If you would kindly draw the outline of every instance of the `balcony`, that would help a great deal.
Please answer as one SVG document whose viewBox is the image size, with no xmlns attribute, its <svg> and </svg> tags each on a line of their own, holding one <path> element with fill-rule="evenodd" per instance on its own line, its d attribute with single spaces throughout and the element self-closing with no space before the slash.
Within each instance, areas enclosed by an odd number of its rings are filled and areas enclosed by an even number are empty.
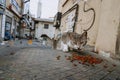
<svg viewBox="0 0 120 80">
<path fill-rule="evenodd" d="M 20 12 L 21 14 L 21 9 L 16 0 L 11 0 L 11 2 L 13 6 L 19 14 Z"/>
<path fill-rule="evenodd" d="M 0 0 L 0 8 L 5 9 L 5 5 L 6 1 L 4 0 Z"/>
</svg>

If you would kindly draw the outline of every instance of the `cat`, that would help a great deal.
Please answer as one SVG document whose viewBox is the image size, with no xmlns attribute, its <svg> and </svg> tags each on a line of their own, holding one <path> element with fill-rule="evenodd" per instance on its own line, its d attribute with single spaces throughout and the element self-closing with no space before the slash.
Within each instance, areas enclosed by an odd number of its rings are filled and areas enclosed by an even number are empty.
<svg viewBox="0 0 120 80">
<path fill-rule="evenodd" d="M 85 31 L 81 34 L 80 34 L 73 32 L 66 32 L 61 35 L 61 50 L 65 52 L 68 52 L 70 50 L 68 49 L 73 50 L 74 49 L 78 50 L 82 50 L 82 48 L 86 45 L 87 41 L 87 31 Z"/>
</svg>

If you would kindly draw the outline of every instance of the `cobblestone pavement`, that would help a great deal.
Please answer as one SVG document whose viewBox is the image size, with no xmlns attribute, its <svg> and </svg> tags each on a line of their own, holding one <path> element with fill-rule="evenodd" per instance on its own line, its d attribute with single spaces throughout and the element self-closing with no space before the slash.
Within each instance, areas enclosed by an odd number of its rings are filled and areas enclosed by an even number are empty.
<svg viewBox="0 0 120 80">
<path fill-rule="evenodd" d="M 76 61 L 72 63 L 73 62 L 67 61 L 65 57 L 71 55 L 70 53 L 64 53 L 64 52 L 51 49 L 50 48 L 37 46 L 38 47 L 33 46 L 31 47 L 27 47 L 30 45 L 23 47 L 25 46 L 18 47 L 16 43 L 16 46 L 12 46 L 12 47 L 7 46 L 3 48 L 0 48 L 0 80 L 120 80 L 120 65 L 115 63 L 110 63 L 110 61 L 109 60 L 105 60 L 100 64 L 93 66 L 91 66 L 80 64 Z M 60 55 L 60 59 L 55 58 Z M 98 57 L 99 56 L 93 55 L 94 56 Z M 87 53 L 89 52 L 84 52 Z"/>
</svg>

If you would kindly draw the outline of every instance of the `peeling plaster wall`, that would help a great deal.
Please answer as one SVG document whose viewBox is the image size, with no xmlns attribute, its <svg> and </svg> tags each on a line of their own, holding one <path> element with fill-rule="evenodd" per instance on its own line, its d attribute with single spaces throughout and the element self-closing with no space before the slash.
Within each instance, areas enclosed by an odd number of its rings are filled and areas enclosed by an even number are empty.
<svg viewBox="0 0 120 80">
<path fill-rule="evenodd" d="M 76 32 L 80 34 L 84 31 L 82 30 L 88 29 L 86 28 L 90 27 L 91 24 L 93 20 L 93 17 L 94 13 L 92 11 L 86 12 L 83 11 L 84 2 L 81 0 L 70 0 L 63 6 L 65 7 L 62 7 L 64 2 L 66 1 L 64 0 L 60 0 L 59 2 L 59 6 L 58 10 L 62 12 L 63 15 L 66 11 L 67 11 L 73 6 L 77 3 L 79 5 L 78 18 L 77 23 L 76 21 L 75 32 Z M 99 20 L 101 4 L 101 0 L 89 0 L 86 5 L 85 7 L 87 8 L 85 9 L 94 8 L 96 13 L 95 22 L 92 28 L 89 30 L 88 34 L 89 42 L 88 40 L 88 45 L 95 46 L 96 41 L 98 32 Z M 68 24 L 66 19 L 64 16 L 61 21 L 61 28 L 62 32 L 61 30 L 62 34 L 64 31 L 68 31 L 67 28 L 66 24 Z M 65 16 L 67 17 L 70 13 Z M 70 22 L 69 23 L 70 25 Z"/>
<path fill-rule="evenodd" d="M 63 33 L 68 31 L 73 32 L 73 28 L 75 20 L 73 20 L 75 16 L 75 10 L 72 11 L 67 15 L 62 18 L 63 23 L 62 21 L 61 25 L 61 29 L 62 33 Z"/>
<path fill-rule="evenodd" d="M 89 40 L 88 41 L 88 45 L 93 46 L 95 46 L 96 41 L 98 32 L 99 21 L 100 15 L 101 1 L 102 0 L 88 0 L 88 1 L 86 5 L 86 9 L 93 8 L 94 8 L 95 12 L 96 17 L 95 15 L 95 21 L 92 27 L 88 32 L 88 36 Z M 83 10 L 84 3 L 85 2 L 81 1 L 77 4 L 79 4 L 79 12 L 78 16 L 79 14 L 77 24 L 75 29 L 77 33 L 81 34 L 82 32 L 83 34 L 83 30 L 85 30 L 90 27 L 91 24 L 93 20 L 93 15 L 94 15 L 93 11 L 85 12 Z"/>
</svg>

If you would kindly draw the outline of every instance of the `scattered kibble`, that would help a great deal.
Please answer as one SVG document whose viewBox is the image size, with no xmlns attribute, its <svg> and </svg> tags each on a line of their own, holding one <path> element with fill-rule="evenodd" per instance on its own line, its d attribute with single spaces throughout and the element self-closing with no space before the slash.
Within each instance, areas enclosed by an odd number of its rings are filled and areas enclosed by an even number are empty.
<svg viewBox="0 0 120 80">
<path fill-rule="evenodd" d="M 84 55 L 72 54 L 71 58 L 72 56 L 72 60 L 76 60 L 81 61 L 78 63 L 83 64 L 88 63 L 92 65 L 95 64 L 99 64 L 103 61 L 102 60 L 91 56 L 92 55 Z"/>
<path fill-rule="evenodd" d="M 10 55 L 14 55 L 15 53 L 16 52 L 11 52 Z"/>
<path fill-rule="evenodd" d="M 116 67 L 115 63 L 114 65 L 113 63 L 113 67 Z"/>
<path fill-rule="evenodd" d="M 68 60 L 72 63 L 77 60 L 79 64 L 84 64 L 82 65 L 91 66 L 89 65 L 94 66 L 96 65 L 94 64 L 98 64 L 102 63 L 103 60 L 92 56 L 90 55 L 80 55 L 76 53 L 72 53 L 72 55 L 70 56 L 65 55 L 66 60 Z M 61 60 L 60 59 L 61 56 L 57 56 L 57 58 L 56 56 L 57 60 Z M 75 66 L 76 66 L 76 64 L 72 64 Z M 106 68 L 107 68 L 107 66 L 103 66 Z M 112 65 L 115 66 L 117 65 Z"/>
<path fill-rule="evenodd" d="M 106 65 L 102 66 L 105 68 L 108 68 L 108 66 Z"/>
<path fill-rule="evenodd" d="M 73 57 L 69 56 L 65 59 L 68 60 L 72 60 L 72 58 Z"/>
<path fill-rule="evenodd" d="M 75 64 L 73 64 L 73 66 L 78 66 Z"/>
<path fill-rule="evenodd" d="M 57 60 L 61 60 L 60 59 L 61 56 L 57 56 L 57 58 L 56 56 Z"/>
</svg>

